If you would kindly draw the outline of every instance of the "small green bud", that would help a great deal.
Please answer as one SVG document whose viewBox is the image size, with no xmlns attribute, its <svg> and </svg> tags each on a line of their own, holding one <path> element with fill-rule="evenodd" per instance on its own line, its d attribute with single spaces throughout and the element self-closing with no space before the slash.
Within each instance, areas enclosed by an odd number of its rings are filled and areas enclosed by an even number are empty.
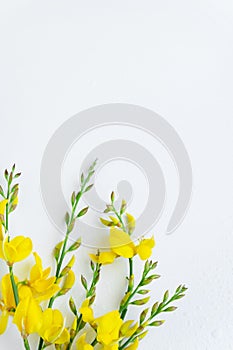
<svg viewBox="0 0 233 350">
<path fill-rule="evenodd" d="M 152 307 L 151 311 L 151 315 L 155 314 L 156 310 L 157 311 L 159 304 L 157 301 Z"/>
<path fill-rule="evenodd" d="M 163 323 L 164 325 L 165 320 L 157 320 L 159 321 L 155 321 L 149 324 L 148 325 L 148 326 L 152 326 L 157 327 L 162 325 Z"/>
<path fill-rule="evenodd" d="M 123 199 L 121 204 L 120 213 L 121 215 L 125 212 L 127 205 L 126 201 Z"/>
<path fill-rule="evenodd" d="M 87 285 L 87 281 L 85 277 L 82 275 L 81 276 L 81 282 L 85 290 L 89 289 L 88 288 Z"/>
<path fill-rule="evenodd" d="M 72 297 L 69 299 L 69 306 L 74 315 L 77 316 L 77 309 L 74 301 Z"/>
<path fill-rule="evenodd" d="M 142 299 L 136 300 L 134 301 L 129 304 L 140 306 L 146 304 L 150 299 L 150 297 L 147 297 Z"/>
<path fill-rule="evenodd" d="M 143 323 L 146 317 L 149 310 L 149 308 L 148 308 L 144 310 L 143 310 L 140 315 L 140 325 Z"/>
<path fill-rule="evenodd" d="M 84 216 L 88 211 L 89 207 L 86 207 L 84 208 L 78 213 L 76 217 L 78 218 Z"/>
<path fill-rule="evenodd" d="M 163 302 L 164 303 L 168 300 L 169 296 L 169 291 L 168 290 L 164 293 Z"/>
<path fill-rule="evenodd" d="M 5 169 L 4 175 L 6 180 L 8 181 L 8 178 L 9 174 L 7 169 Z"/>
<path fill-rule="evenodd" d="M 171 312 L 176 310 L 178 308 L 174 306 L 171 306 L 162 311 L 167 312 Z"/>
<path fill-rule="evenodd" d="M 136 293 L 143 295 L 147 294 L 149 291 L 150 290 L 141 289 L 143 290 L 140 290 Z"/>
<path fill-rule="evenodd" d="M 75 221 L 75 219 L 73 219 L 71 223 L 69 225 L 67 229 L 67 232 L 68 234 L 71 233 L 74 227 Z"/>
<path fill-rule="evenodd" d="M 146 331 L 142 333 L 138 336 L 138 339 L 141 340 L 147 335 L 148 331 L 149 330 Z"/>
<path fill-rule="evenodd" d="M 80 238 L 70 246 L 68 250 L 69 252 L 77 250 L 80 246 L 81 244 L 81 239 Z"/>
<path fill-rule="evenodd" d="M 112 191 L 111 196 L 111 202 L 113 203 L 115 200 L 115 195 L 114 191 Z"/>
<path fill-rule="evenodd" d="M 84 191 L 85 192 L 87 192 L 91 190 L 94 185 L 95 184 L 92 184 L 88 186 Z"/>
<path fill-rule="evenodd" d="M 72 206 L 73 206 L 75 202 L 76 196 L 75 192 L 73 192 L 71 196 L 71 202 Z"/>
</svg>

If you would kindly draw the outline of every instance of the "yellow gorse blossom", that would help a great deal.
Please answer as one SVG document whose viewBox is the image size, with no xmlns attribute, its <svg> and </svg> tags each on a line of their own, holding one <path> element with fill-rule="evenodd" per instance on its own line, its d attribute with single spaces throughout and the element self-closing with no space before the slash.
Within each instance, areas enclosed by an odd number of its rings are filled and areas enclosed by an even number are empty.
<svg viewBox="0 0 233 350">
<path fill-rule="evenodd" d="M 42 324 L 42 316 L 43 314 L 41 309 L 39 305 L 32 296 L 29 296 L 21 300 L 16 309 L 16 310 L 13 321 L 17 326 L 22 335 L 25 336 L 38 332 Z"/>
<path fill-rule="evenodd" d="M 178 286 L 172 297 L 166 290 L 161 302 L 157 301 L 140 312 L 137 322 L 128 319 L 129 308 L 147 304 L 150 298 L 146 295 L 151 291 L 146 287 L 154 280 L 158 278 L 158 274 L 152 271 L 156 269 L 157 263 L 147 259 L 152 255 L 152 250 L 155 245 L 154 237 L 133 240 L 131 236 L 135 228 L 136 220 L 132 215 L 126 212 L 127 204 L 124 198 L 119 206 L 116 202 L 114 191 L 110 195 L 111 203 L 106 205 L 105 214 L 109 213 L 108 220 L 100 219 L 103 224 L 110 230 L 109 239 L 109 248 L 95 254 L 89 254 L 91 259 L 89 269 L 92 274 L 91 278 L 80 273 L 81 284 L 84 289 L 84 300 L 79 307 L 72 295 L 69 299 L 69 323 L 66 327 L 66 320 L 61 311 L 55 308 L 54 304 L 73 288 L 77 276 L 73 268 L 75 261 L 75 252 L 81 244 L 80 238 L 73 241 L 70 236 L 74 233 L 75 222 L 88 211 L 88 207 L 79 208 L 81 196 L 93 187 L 89 182 L 94 173 L 95 161 L 88 170 L 87 175 L 81 173 L 80 188 L 72 193 L 70 202 L 72 207 L 65 214 L 65 226 L 64 239 L 56 245 L 53 251 L 53 257 L 55 265 L 54 273 L 51 274 L 51 267 L 43 268 L 41 257 L 34 251 L 34 262 L 26 276 L 23 269 L 20 274 L 21 280 L 15 274 L 15 263 L 23 261 L 31 254 L 33 248 L 31 239 L 22 235 L 12 238 L 9 233 L 10 224 L 9 219 L 16 208 L 18 203 L 19 184 L 15 182 L 21 173 L 16 173 L 14 164 L 11 171 L 5 170 L 4 175 L 6 182 L 5 186 L 0 185 L 0 197 L 4 200 L 0 201 L 0 259 L 3 259 L 9 273 L 3 276 L 0 281 L 0 334 L 4 333 L 11 317 L 22 337 L 22 346 L 27 350 L 33 349 L 30 334 L 36 334 L 39 339 L 37 350 L 42 350 L 49 347 L 59 350 L 92 350 L 96 349 L 101 350 L 137 350 L 140 342 L 147 333 L 149 327 L 157 327 L 163 324 L 165 320 L 157 320 L 158 315 L 163 312 L 174 311 L 177 307 L 169 305 L 183 296 L 187 288 L 182 285 Z M 111 264 L 118 257 L 129 259 L 124 293 L 116 309 L 96 318 L 92 307 L 95 303 L 99 280 L 105 275 L 101 273 L 102 265 Z M 133 257 L 138 255 L 142 260 L 146 260 L 138 284 L 134 274 L 135 270 Z M 112 278 L 116 278 L 117 274 L 112 274 Z M 103 290 L 103 297 L 107 291 Z M 86 335 L 90 334 L 90 340 Z"/>
<path fill-rule="evenodd" d="M 73 286 L 75 282 L 75 275 L 73 271 L 71 270 L 69 270 L 67 274 L 63 277 L 63 281 L 62 288 L 63 293 L 65 293 L 69 291 Z"/>
<path fill-rule="evenodd" d="M 95 318 L 95 323 L 97 326 L 97 340 L 102 344 L 106 346 L 113 345 L 114 345 L 114 343 L 118 342 L 120 335 L 120 329 L 122 325 L 123 322 L 121 318 L 120 319 L 120 314 L 118 310 L 114 310 L 106 314 L 96 319 Z"/>
<path fill-rule="evenodd" d="M 76 344 L 76 349 L 79 350 L 93 350 L 94 348 L 94 347 L 86 342 L 86 333 L 85 333 L 79 337 Z"/>
<path fill-rule="evenodd" d="M 55 283 L 56 279 L 55 277 L 49 277 L 51 269 L 50 267 L 43 270 L 42 263 L 41 259 L 37 253 L 33 253 L 35 260 L 35 265 L 31 268 L 29 280 L 24 281 L 24 283 L 19 286 L 19 294 L 21 299 L 31 295 L 36 301 L 40 302 L 44 300 L 48 300 L 49 299 L 60 290 L 60 287 Z"/>
<path fill-rule="evenodd" d="M 118 343 L 114 343 L 116 344 L 104 345 L 103 346 L 101 349 L 102 350 L 118 350 L 119 349 L 118 344 Z"/>
<path fill-rule="evenodd" d="M 70 341 L 70 337 L 68 330 L 65 327 L 64 323 L 64 319 L 61 312 L 58 310 L 47 309 L 43 312 L 42 319 L 42 325 L 38 332 L 47 344 L 64 344 Z"/>
<path fill-rule="evenodd" d="M 14 315 L 14 311 L 16 307 L 12 288 L 11 284 L 10 275 L 8 274 L 4 276 L 3 277 L 1 283 L 1 290 L 0 309 L 0 313 L 1 311 L 0 318 L 0 334 L 4 333 L 7 327 L 8 319 L 10 315 Z M 15 277 L 16 284 L 18 282 L 17 278 Z"/>
<path fill-rule="evenodd" d="M 136 247 L 136 252 L 139 256 L 142 259 L 140 260 L 145 260 L 149 258 L 150 257 L 152 253 L 152 249 L 154 248 L 155 244 L 154 237 L 147 239 L 142 239 L 138 245 Z"/>
<path fill-rule="evenodd" d="M 84 300 L 79 310 L 80 314 L 82 314 L 82 318 L 84 322 L 91 323 L 93 323 L 94 319 L 94 314 L 92 309 L 89 305 L 89 299 L 85 299 L 87 300 Z"/>
<path fill-rule="evenodd" d="M 101 252 L 95 255 L 96 254 L 89 254 L 90 257 L 92 261 L 99 264 L 103 264 L 104 265 L 113 263 L 115 259 L 117 256 L 117 254 L 112 251 L 107 251 L 105 252 Z"/>
<path fill-rule="evenodd" d="M 17 262 L 21 261 L 25 259 L 31 254 L 32 250 L 32 243 L 31 239 L 23 236 L 17 236 L 8 242 L 8 235 L 6 235 L 3 240 L 0 241 L 0 258 L 5 259 L 3 260 L 7 261 L 8 265 L 12 265 Z"/>
<path fill-rule="evenodd" d="M 148 259 L 151 255 L 152 253 L 152 249 L 155 245 L 155 242 L 153 237 L 148 239 L 142 239 L 139 243 L 138 245 L 135 245 L 128 234 L 125 232 L 115 227 L 111 227 L 110 230 L 110 245 L 113 252 L 117 255 L 126 258 L 131 258 L 135 255 L 138 254 L 141 259 L 144 260 Z"/>
<path fill-rule="evenodd" d="M 0 215 L 4 216 L 6 208 L 6 205 L 8 201 L 9 200 L 5 199 L 1 201 L 0 202 Z"/>
</svg>

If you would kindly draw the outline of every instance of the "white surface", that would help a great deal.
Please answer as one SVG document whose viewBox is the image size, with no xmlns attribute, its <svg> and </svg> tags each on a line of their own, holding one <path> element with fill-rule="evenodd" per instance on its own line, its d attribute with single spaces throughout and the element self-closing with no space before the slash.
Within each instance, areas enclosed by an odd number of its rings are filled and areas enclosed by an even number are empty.
<svg viewBox="0 0 233 350">
<path fill-rule="evenodd" d="M 162 229 L 156 234 L 157 246 L 153 257 L 160 260 L 158 270 L 162 277 L 155 285 L 154 292 L 155 297 L 160 297 L 164 289 L 173 289 L 182 281 L 189 287 L 187 297 L 180 302 L 178 311 L 166 317 L 167 323 L 153 332 L 141 343 L 140 349 L 178 350 L 233 350 L 233 193 L 232 189 L 233 177 L 232 153 L 233 139 L 232 103 L 233 59 L 232 35 L 233 31 L 233 6 L 230 0 L 168 1 L 79 1 L 75 0 L 5 1 L 0 1 L 0 40 L 1 152 L 0 169 L 15 163 L 23 172 L 21 183 L 21 204 L 14 217 L 12 227 L 15 233 L 27 234 L 33 237 L 36 247 L 47 265 L 50 261 L 49 253 L 59 237 L 45 214 L 40 196 L 39 179 L 40 164 L 44 149 L 51 135 L 62 122 L 79 111 L 94 105 L 112 102 L 134 103 L 153 109 L 169 121 L 179 133 L 189 152 L 194 172 L 194 193 L 190 210 L 182 226 L 172 236 L 165 236 Z M 20 349 L 21 343 L 12 325 L 0 339 L 0 349 Z M 110 300 L 116 294 L 108 281 L 108 301 L 99 308 L 100 312 L 112 307 Z M 70 180 L 65 167 L 66 183 Z"/>
</svg>

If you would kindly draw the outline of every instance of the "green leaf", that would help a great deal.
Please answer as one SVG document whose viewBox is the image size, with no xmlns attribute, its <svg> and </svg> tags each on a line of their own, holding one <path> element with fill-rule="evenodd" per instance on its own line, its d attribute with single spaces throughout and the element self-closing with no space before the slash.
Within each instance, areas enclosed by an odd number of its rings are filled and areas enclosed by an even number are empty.
<svg viewBox="0 0 233 350">
<path fill-rule="evenodd" d="M 87 285 L 87 281 L 85 277 L 82 275 L 81 276 L 81 282 L 85 290 L 89 289 L 88 288 Z"/>
<path fill-rule="evenodd" d="M 86 207 L 84 208 L 78 213 L 76 217 L 78 218 L 84 216 L 88 211 L 89 207 Z"/>
</svg>

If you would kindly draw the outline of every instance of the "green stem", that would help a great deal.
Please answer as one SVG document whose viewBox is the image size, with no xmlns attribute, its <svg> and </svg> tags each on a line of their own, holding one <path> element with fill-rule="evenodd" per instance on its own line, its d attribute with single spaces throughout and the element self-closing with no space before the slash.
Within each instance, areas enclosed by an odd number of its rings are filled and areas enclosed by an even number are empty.
<svg viewBox="0 0 233 350">
<path fill-rule="evenodd" d="M 5 221 L 5 230 L 7 234 L 9 227 L 9 208 L 8 201 L 6 205 Z M 7 194 L 6 199 L 9 200 L 10 194 L 10 186 L 9 181 L 8 179 L 7 186 Z"/>
<path fill-rule="evenodd" d="M 168 305 L 174 301 L 178 299 L 179 295 L 183 293 L 184 291 L 180 290 L 182 291 L 177 292 L 169 299 L 165 302 L 162 302 L 154 313 L 149 316 L 143 323 L 143 324 L 147 325 L 151 321 L 158 315 L 164 312 Z M 140 336 L 144 331 L 144 328 L 142 332 L 142 333 L 137 333 L 137 329 L 134 334 L 131 335 L 131 336 L 125 343 L 120 346 L 119 345 L 119 350 L 122 350 L 131 343 L 133 343 L 136 339 L 136 338 Z"/>
<path fill-rule="evenodd" d="M 72 206 L 72 210 L 70 219 L 67 225 L 67 228 L 65 238 L 62 249 L 60 257 L 57 264 L 56 272 L 55 276 L 56 276 L 56 283 L 59 277 L 62 266 L 66 253 L 67 253 L 66 248 L 70 232 L 69 229 L 70 224 L 72 223 L 75 218 L 77 206 L 79 202 L 81 197 L 85 192 L 86 186 L 88 183 L 90 179 L 93 174 L 94 166 L 95 168 L 96 160 L 89 169 L 88 174 L 86 178 L 83 182 L 81 186 L 81 188 L 76 197 L 74 205 Z M 48 308 L 52 308 L 54 302 L 56 298 L 56 297 L 53 296 L 49 301 Z M 43 346 L 43 340 L 41 337 L 39 342 L 38 349 L 38 350 L 42 350 Z"/>
<path fill-rule="evenodd" d="M 20 300 L 19 301 L 18 289 L 14 278 L 13 271 L 13 267 L 11 266 L 9 266 L 10 277 L 13 293 L 15 301 L 16 306 L 18 305 Z M 27 338 L 25 338 L 23 340 L 24 342 L 24 346 L 26 350 L 30 350 L 30 346 Z"/>
<path fill-rule="evenodd" d="M 100 264 L 96 264 L 96 267 L 94 271 L 90 288 L 87 290 L 86 294 L 86 298 L 88 298 L 92 296 L 93 294 L 93 289 L 95 286 L 97 282 L 96 279 L 100 272 L 101 265 Z M 80 314 L 77 321 L 77 326 L 74 337 L 71 339 L 69 344 L 67 348 L 67 350 L 70 350 L 74 340 L 78 333 L 79 332 L 82 321 L 82 314 Z M 95 339 L 92 344 L 93 347 L 97 342 L 97 340 Z M 96 343 L 93 345 L 93 344 L 96 340 Z"/>
<path fill-rule="evenodd" d="M 9 266 L 10 278 L 13 292 L 16 306 L 17 306 L 19 302 L 19 298 L 17 286 L 14 278 L 13 271 L 13 267 L 11 266 Z"/>
<path fill-rule="evenodd" d="M 120 308 L 121 317 L 123 320 L 127 312 L 127 309 L 129 305 L 129 303 L 133 297 L 138 291 L 143 284 L 145 279 L 151 270 L 152 269 L 148 269 L 146 272 L 144 269 L 142 277 L 140 281 L 134 290 L 132 291 L 127 300 Z M 132 273 L 132 261 L 130 264 L 130 270 Z M 127 292 L 131 291 L 129 287 Z"/>
<path fill-rule="evenodd" d="M 26 350 L 30 350 L 30 346 L 27 338 L 24 338 L 24 346 Z"/>
<path fill-rule="evenodd" d="M 91 297 L 93 293 L 93 289 L 97 283 L 97 280 L 96 280 L 100 272 L 100 267 L 101 265 L 97 263 L 96 266 L 95 270 L 93 274 L 91 285 L 86 294 L 86 298 L 87 298 Z"/>
<path fill-rule="evenodd" d="M 122 226 L 124 232 L 127 232 L 125 225 L 121 216 L 117 211 L 113 203 L 112 202 L 112 206 L 114 214 L 116 215 Z"/>
<path fill-rule="evenodd" d="M 130 286 L 130 281 L 132 284 L 132 280 L 131 279 L 133 275 L 133 259 L 131 258 L 129 258 L 129 273 L 128 282 L 129 280 L 128 285 L 127 291 L 126 293 L 130 292 L 130 291 L 133 287 L 134 286 Z M 122 310 L 121 314 L 121 318 L 123 321 L 125 317 L 128 310 L 128 303 L 125 308 Z M 134 294 L 132 294 L 130 298 L 130 300 L 133 295 Z M 129 299 L 128 300 L 129 302 Z"/>
</svg>

